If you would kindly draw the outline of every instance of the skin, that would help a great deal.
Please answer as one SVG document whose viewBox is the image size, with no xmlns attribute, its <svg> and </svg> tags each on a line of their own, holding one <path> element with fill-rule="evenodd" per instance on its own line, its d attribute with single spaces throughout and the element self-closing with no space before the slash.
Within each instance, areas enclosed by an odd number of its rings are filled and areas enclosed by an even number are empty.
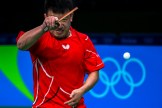
<svg viewBox="0 0 162 108">
<path fill-rule="evenodd" d="M 71 99 L 68 101 L 63 104 L 68 104 L 68 105 L 76 107 L 79 102 L 79 101 L 84 94 L 88 91 L 95 85 L 98 80 L 98 75 L 99 77 L 98 72 L 99 71 L 95 71 L 89 74 L 87 79 L 86 80 L 83 86 L 77 89 L 73 90 L 71 94 L 70 95 Z"/>
<path fill-rule="evenodd" d="M 68 16 L 64 19 L 59 22 L 60 26 L 57 28 L 55 28 L 56 24 L 55 26 L 55 21 L 59 20 L 57 19 L 63 16 L 65 14 L 59 14 L 55 13 L 50 10 L 48 12 L 44 14 L 44 18 L 45 18 L 42 24 L 41 25 L 26 32 L 20 37 L 17 43 L 17 47 L 22 50 L 26 50 L 30 48 L 44 33 L 45 32 L 44 29 L 46 27 L 48 27 L 50 32 L 55 38 L 60 39 L 67 38 L 70 34 L 70 33 L 69 29 L 72 21 L 73 15 Z"/>
<path fill-rule="evenodd" d="M 45 33 L 44 28 L 47 27 L 48 27 L 49 31 L 54 38 L 59 39 L 64 39 L 70 36 L 70 28 L 73 16 L 72 14 L 68 16 L 64 19 L 59 22 L 60 26 L 57 28 L 56 29 L 55 25 L 56 27 L 55 22 L 56 21 L 64 15 L 65 14 L 61 14 L 55 13 L 50 10 L 48 12 L 44 14 L 44 20 L 42 24 L 41 25 L 34 28 L 26 32 L 21 36 L 17 42 L 17 47 L 21 50 L 26 50 L 28 49 Z M 70 95 L 70 97 L 71 99 L 63 103 L 65 104 L 76 107 L 79 102 L 82 96 L 93 87 L 96 83 L 98 79 L 98 71 L 94 71 L 89 74 L 88 77 L 85 82 L 83 86 L 79 88 L 72 91 Z"/>
<path fill-rule="evenodd" d="M 56 21 L 61 18 L 64 14 L 59 14 L 53 13 L 53 12 L 49 10 L 46 15 L 45 13 L 44 15 L 45 19 L 44 23 L 49 27 L 50 31 L 50 32 L 55 38 L 60 39 L 66 38 L 69 37 L 70 33 L 69 29 L 70 29 L 71 24 L 73 16 L 72 14 L 63 19 L 64 20 L 59 21 L 60 26 L 57 28 L 53 27 L 55 26 L 55 21 Z"/>
</svg>

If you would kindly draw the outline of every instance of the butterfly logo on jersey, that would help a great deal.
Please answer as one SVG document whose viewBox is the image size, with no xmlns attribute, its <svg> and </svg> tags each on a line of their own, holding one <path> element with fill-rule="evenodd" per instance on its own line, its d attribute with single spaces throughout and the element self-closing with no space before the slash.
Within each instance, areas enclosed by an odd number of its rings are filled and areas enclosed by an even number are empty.
<svg viewBox="0 0 162 108">
<path fill-rule="evenodd" d="M 68 50 L 70 47 L 70 45 L 68 44 L 64 45 L 61 46 L 66 50 Z"/>
</svg>

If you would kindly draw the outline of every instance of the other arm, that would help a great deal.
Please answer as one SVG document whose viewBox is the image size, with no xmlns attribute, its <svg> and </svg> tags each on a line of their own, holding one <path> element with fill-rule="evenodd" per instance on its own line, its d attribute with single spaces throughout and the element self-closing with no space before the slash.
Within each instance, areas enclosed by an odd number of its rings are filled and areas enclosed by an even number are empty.
<svg viewBox="0 0 162 108">
<path fill-rule="evenodd" d="M 78 89 L 73 90 L 70 96 L 72 98 L 68 101 L 64 103 L 67 104 L 71 106 L 74 106 L 78 104 L 82 96 L 88 91 L 93 88 L 96 83 L 97 83 L 99 76 L 99 75 L 98 71 L 93 71 L 95 72 L 91 72 L 88 76 L 88 77 L 85 82 L 83 86 Z"/>
</svg>

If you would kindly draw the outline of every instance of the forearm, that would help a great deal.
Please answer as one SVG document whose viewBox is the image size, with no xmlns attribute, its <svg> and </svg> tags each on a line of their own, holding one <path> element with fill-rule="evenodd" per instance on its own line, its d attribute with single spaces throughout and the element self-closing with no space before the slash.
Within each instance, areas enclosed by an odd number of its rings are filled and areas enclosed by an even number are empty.
<svg viewBox="0 0 162 108">
<path fill-rule="evenodd" d="M 83 89 L 81 90 L 85 93 L 91 89 L 92 87 L 93 89 L 93 86 L 97 83 L 99 75 L 98 71 L 94 71 L 96 72 L 93 72 L 89 74 L 87 79 L 86 80 L 84 84 L 80 89 Z"/>
<path fill-rule="evenodd" d="M 85 93 L 91 89 L 96 83 L 98 79 L 98 71 L 95 71 L 91 73 L 88 75 L 88 77 L 85 82 L 83 86 L 77 89 L 73 90 L 71 94 L 70 95 L 71 99 L 65 102 L 64 104 L 67 104 L 71 106 L 78 104 L 81 98 L 84 94 Z"/>
<path fill-rule="evenodd" d="M 31 47 L 43 34 L 44 33 L 42 25 L 40 26 L 39 26 L 26 32 L 21 36 L 17 42 L 17 47 L 22 50 L 25 50 Z"/>
</svg>

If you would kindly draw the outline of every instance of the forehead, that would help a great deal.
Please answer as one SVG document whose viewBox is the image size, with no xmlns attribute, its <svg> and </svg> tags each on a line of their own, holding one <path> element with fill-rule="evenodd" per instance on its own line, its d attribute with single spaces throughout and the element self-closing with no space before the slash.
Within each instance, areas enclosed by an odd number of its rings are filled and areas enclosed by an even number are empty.
<svg viewBox="0 0 162 108">
<path fill-rule="evenodd" d="M 60 18 L 65 14 L 68 12 L 68 11 L 64 13 L 55 13 L 51 10 L 50 9 L 47 13 L 47 16 L 54 16 Z"/>
</svg>

